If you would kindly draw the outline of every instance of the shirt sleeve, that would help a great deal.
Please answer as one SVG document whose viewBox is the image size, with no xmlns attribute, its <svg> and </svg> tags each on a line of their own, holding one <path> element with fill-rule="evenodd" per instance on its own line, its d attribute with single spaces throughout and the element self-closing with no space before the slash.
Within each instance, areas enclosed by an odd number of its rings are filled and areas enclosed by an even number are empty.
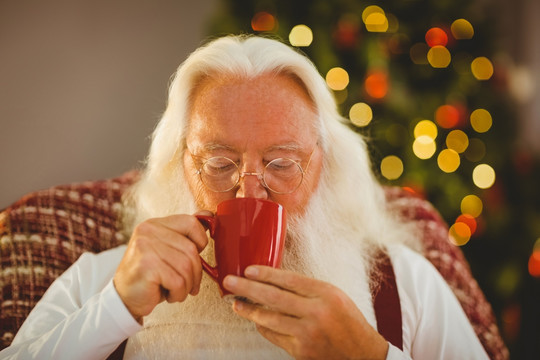
<svg viewBox="0 0 540 360">
<path fill-rule="evenodd" d="M 131 315 L 117 293 L 112 281 L 116 268 L 125 251 L 125 245 L 99 254 L 85 253 L 65 272 L 52 284 L 24 322 L 10 346 L 0 352 L 0 359 L 104 359 L 124 340 L 139 330 L 141 326 Z"/>
<path fill-rule="evenodd" d="M 397 246 L 390 251 L 396 277 L 402 313 L 403 325 L 403 341 L 404 353 L 416 360 L 457 359 L 489 359 L 487 355 L 459 302 L 446 282 L 432 264 L 422 256 L 403 246 Z M 400 349 L 394 348 L 390 359 L 402 359 L 395 354 Z"/>
</svg>

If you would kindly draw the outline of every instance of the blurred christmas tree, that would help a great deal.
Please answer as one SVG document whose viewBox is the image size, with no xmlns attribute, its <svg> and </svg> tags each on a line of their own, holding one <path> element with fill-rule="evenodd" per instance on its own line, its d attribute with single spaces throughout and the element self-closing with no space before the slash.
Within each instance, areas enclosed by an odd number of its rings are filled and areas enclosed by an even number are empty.
<svg viewBox="0 0 540 360">
<path fill-rule="evenodd" d="M 239 33 L 270 33 L 299 48 L 312 59 L 333 90 L 343 115 L 349 118 L 354 129 L 370 139 L 374 164 L 384 182 L 405 187 L 429 199 L 441 213 L 450 226 L 449 240 L 461 247 L 469 260 L 474 274 L 493 306 L 505 339 L 515 356 L 538 353 L 520 333 L 538 339 L 538 317 L 529 324 L 525 312 L 539 312 L 538 306 L 528 293 L 531 285 L 538 289 L 540 273 L 540 238 L 540 204 L 538 159 L 519 148 L 516 137 L 517 122 L 510 99 L 507 81 L 510 75 L 507 60 L 496 47 L 495 20 L 478 1 L 382 0 L 371 2 L 352 0 L 273 1 L 267 0 L 222 0 L 222 10 L 213 22 L 212 34 Z"/>
</svg>

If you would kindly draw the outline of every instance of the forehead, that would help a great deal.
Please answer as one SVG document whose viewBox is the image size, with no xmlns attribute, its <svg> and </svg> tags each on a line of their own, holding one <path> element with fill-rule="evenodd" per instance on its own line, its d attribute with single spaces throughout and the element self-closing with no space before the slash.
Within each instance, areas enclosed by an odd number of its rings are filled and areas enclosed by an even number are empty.
<svg viewBox="0 0 540 360">
<path fill-rule="evenodd" d="M 299 81 L 288 75 L 273 75 L 267 74 L 250 79 L 234 78 L 209 78 L 203 81 L 193 93 L 189 121 L 187 140 L 188 146 L 193 147 L 205 146 L 207 144 L 221 144 L 242 151 L 251 148 L 258 149 L 286 144 L 302 147 L 313 146 L 317 139 L 316 121 L 317 115 L 311 99 Z"/>
</svg>

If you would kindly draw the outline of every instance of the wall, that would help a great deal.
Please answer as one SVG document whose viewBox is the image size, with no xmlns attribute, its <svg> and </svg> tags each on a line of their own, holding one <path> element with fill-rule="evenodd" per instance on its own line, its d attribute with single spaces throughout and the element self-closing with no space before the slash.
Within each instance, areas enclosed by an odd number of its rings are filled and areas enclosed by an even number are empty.
<svg viewBox="0 0 540 360">
<path fill-rule="evenodd" d="M 112 177 L 139 165 L 144 158 L 149 144 L 148 137 L 164 108 L 169 79 L 182 60 L 199 45 L 207 31 L 205 26 L 216 7 L 218 0 L 162 0 L 156 1 L 134 0 L 79 0 L 17 1 L 0 1 L 0 210 L 27 192 L 59 184 Z"/>
</svg>

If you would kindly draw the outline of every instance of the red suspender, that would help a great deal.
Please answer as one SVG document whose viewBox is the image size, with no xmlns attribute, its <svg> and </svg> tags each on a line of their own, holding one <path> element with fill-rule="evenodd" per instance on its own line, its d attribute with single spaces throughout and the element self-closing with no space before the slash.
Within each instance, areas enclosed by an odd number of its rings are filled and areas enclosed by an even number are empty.
<svg viewBox="0 0 540 360">
<path fill-rule="evenodd" d="M 401 350 L 403 350 L 402 329 L 402 322 L 400 302 L 393 267 L 390 259 L 386 253 L 381 251 L 378 256 L 375 266 L 378 271 L 375 279 L 379 281 L 378 287 L 372 293 L 378 332 L 389 342 Z"/>
</svg>

